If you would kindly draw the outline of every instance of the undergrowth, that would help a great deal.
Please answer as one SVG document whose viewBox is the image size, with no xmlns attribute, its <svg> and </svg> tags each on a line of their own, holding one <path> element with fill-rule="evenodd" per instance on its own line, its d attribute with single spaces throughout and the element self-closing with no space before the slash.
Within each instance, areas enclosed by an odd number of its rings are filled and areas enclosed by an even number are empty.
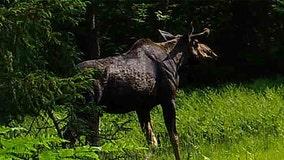
<svg viewBox="0 0 284 160">
<path fill-rule="evenodd" d="M 283 159 L 284 145 L 284 86 L 282 85 L 284 78 L 279 77 L 271 79 L 260 79 L 245 83 L 230 83 L 212 87 L 198 88 L 189 88 L 180 90 L 176 99 L 177 105 L 177 129 L 179 134 L 181 155 L 183 159 L 201 160 L 206 159 L 274 159 Z M 42 136 L 33 137 L 33 135 L 26 136 L 19 133 L 26 132 L 19 128 L 2 129 L 0 133 L 0 158 L 28 159 L 32 158 L 39 159 L 45 159 L 48 157 L 54 159 L 70 158 L 71 159 L 86 159 L 91 158 L 98 159 L 145 159 L 145 155 L 151 155 L 151 159 L 160 160 L 174 159 L 174 155 L 172 149 L 164 123 L 162 114 L 162 110 L 159 105 L 151 111 L 152 122 L 154 131 L 159 143 L 158 149 L 154 150 L 147 149 L 146 141 L 140 127 L 135 113 L 130 113 L 122 115 L 104 114 L 100 122 L 101 139 L 100 143 L 102 147 L 93 148 L 89 146 L 81 148 L 62 149 L 60 144 L 65 141 L 56 137 L 54 133 L 47 133 Z"/>
</svg>

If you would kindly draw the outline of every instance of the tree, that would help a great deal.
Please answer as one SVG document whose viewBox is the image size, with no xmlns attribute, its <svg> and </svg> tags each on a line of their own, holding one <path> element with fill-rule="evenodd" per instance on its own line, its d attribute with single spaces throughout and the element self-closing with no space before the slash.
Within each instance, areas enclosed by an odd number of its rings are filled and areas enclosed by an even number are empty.
<svg viewBox="0 0 284 160">
<path fill-rule="evenodd" d="M 58 132 L 60 138 L 62 134 L 59 122 L 54 115 L 54 111 L 65 111 L 67 117 L 72 117 L 72 113 L 76 108 L 77 101 L 83 98 L 82 93 L 91 90 L 92 77 L 90 72 L 85 73 L 75 74 L 75 65 L 78 61 L 81 53 L 76 46 L 73 29 L 83 20 L 86 8 L 86 3 L 78 0 L 51 0 L 47 1 L 43 0 L 34 0 L 29 2 L 21 1 L 14 1 L 0 7 L 0 35 L 1 39 L 0 54 L 0 67 L 2 68 L 0 72 L 0 124 L 8 125 L 12 121 L 21 120 L 28 115 L 35 117 L 45 115 L 49 116 Z"/>
<path fill-rule="evenodd" d="M 96 24 L 96 15 L 95 4 L 95 0 L 92 0 L 88 1 L 89 0 L 86 1 L 87 5 L 85 16 L 85 20 L 78 24 L 80 25 L 76 27 L 75 35 L 77 44 L 79 48 L 83 53 L 83 55 L 82 57 L 84 60 L 93 59 L 100 57 L 100 47 L 98 34 L 98 30 Z"/>
</svg>

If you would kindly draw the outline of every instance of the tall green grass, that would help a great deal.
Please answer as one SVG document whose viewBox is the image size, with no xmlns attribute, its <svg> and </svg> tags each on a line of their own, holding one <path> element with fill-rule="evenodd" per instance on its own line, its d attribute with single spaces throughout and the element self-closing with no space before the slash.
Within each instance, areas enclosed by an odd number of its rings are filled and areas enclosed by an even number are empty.
<svg viewBox="0 0 284 160">
<path fill-rule="evenodd" d="M 177 107 L 177 128 L 179 133 L 181 158 L 187 160 L 280 160 L 284 158 L 284 77 L 278 77 L 274 78 L 260 79 L 244 83 L 231 83 L 201 88 L 190 87 L 180 90 L 176 99 Z M 151 112 L 152 122 L 154 131 L 160 144 L 156 150 L 147 149 L 146 141 L 140 127 L 135 113 L 130 113 L 121 115 L 107 114 L 102 115 L 100 126 L 102 148 L 94 154 L 87 153 L 80 155 L 84 159 L 91 156 L 97 156 L 98 153 L 99 159 L 114 160 L 121 159 L 126 160 L 145 159 L 146 155 L 151 157 L 152 160 L 173 160 L 174 156 L 169 138 L 164 124 L 161 107 L 157 106 Z M 40 118 L 34 119 L 29 118 L 22 124 L 14 124 L 22 126 L 27 129 L 30 137 L 35 141 L 34 137 L 42 137 L 39 135 L 51 135 L 56 138 L 56 132 L 51 122 L 47 115 L 43 114 Z M 42 149 L 40 145 L 37 152 L 33 151 L 32 155 L 46 155 L 47 152 L 56 157 L 75 157 L 76 150 L 61 150 L 59 144 L 50 146 L 55 147 Z M 62 112 L 58 112 L 54 115 L 58 118 L 66 114 Z M 4 148 L 1 150 L 9 155 L 13 155 Z M 63 155 L 67 151 L 75 155 Z"/>
<path fill-rule="evenodd" d="M 198 88 L 189 88 L 180 90 L 176 100 L 177 104 L 177 128 L 179 133 L 181 154 L 183 159 L 278 159 L 284 159 L 284 136 L 284 93 L 283 78 L 279 77 L 271 79 L 259 79 L 251 82 L 235 84 L 224 84 L 216 87 Z M 105 114 L 101 121 L 101 129 L 102 135 L 113 140 L 103 140 L 102 143 L 107 142 L 115 143 L 117 145 L 147 146 L 135 114 L 131 113 L 124 115 L 115 115 Z M 164 125 L 161 107 L 156 107 L 151 113 L 152 120 L 154 131 L 160 142 L 158 149 L 151 152 L 151 158 L 159 160 L 174 159 L 173 153 L 166 129 Z M 120 155 L 113 153 L 102 155 L 102 159 L 118 159 L 122 157 L 125 159 L 143 159 L 148 151 L 146 150 L 129 150 Z M 119 133 L 116 129 L 120 126 Z"/>
</svg>

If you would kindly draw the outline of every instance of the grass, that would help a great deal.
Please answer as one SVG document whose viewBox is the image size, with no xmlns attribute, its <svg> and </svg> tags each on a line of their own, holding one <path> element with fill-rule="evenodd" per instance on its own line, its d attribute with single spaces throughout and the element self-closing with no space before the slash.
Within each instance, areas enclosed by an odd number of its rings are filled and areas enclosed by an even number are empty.
<svg viewBox="0 0 284 160">
<path fill-rule="evenodd" d="M 244 83 L 231 83 L 202 88 L 196 88 L 190 87 L 180 90 L 176 99 L 177 107 L 177 129 L 179 134 L 181 158 L 185 160 L 279 160 L 284 159 L 284 77 L 277 77 L 275 78 L 259 79 Z M 100 159 L 115 160 L 119 159 L 126 160 L 144 159 L 148 153 L 152 160 L 173 160 L 174 156 L 168 135 L 164 124 L 161 107 L 157 106 L 151 112 L 153 128 L 159 142 L 158 148 L 154 151 L 147 149 L 146 141 L 139 125 L 136 114 L 132 113 L 121 115 L 105 114 L 101 119 L 100 127 L 102 139 L 100 144 L 107 144 L 104 148 L 104 152 L 100 152 Z M 50 119 L 45 114 L 41 117 L 36 119 L 27 118 L 27 123 L 22 126 L 28 129 L 31 122 L 34 128 L 39 128 L 29 132 L 34 136 L 47 134 L 56 135 L 56 133 Z M 66 113 L 60 112 L 55 115 L 58 118 Z M 45 128 L 46 125 L 51 127 Z"/>
<path fill-rule="evenodd" d="M 284 159 L 284 98 L 284 93 L 283 78 L 279 77 L 272 79 L 259 79 L 254 81 L 241 84 L 226 84 L 215 87 L 211 87 L 195 89 L 189 88 L 184 90 L 180 90 L 177 99 L 177 126 L 179 134 L 182 159 L 192 159 L 196 160 L 211 159 L 217 160 L 230 159 L 260 160 L 267 159 L 273 160 Z M 121 147 L 126 144 L 134 146 L 146 146 L 145 139 L 141 130 L 135 114 L 131 113 L 126 115 L 113 115 L 105 114 L 101 122 L 101 126 L 102 134 L 110 136 L 117 140 L 104 140 L 104 142 L 112 142 Z M 156 107 L 151 113 L 154 131 L 160 142 L 159 148 L 151 154 L 151 158 L 160 160 L 174 159 L 170 142 L 164 125 L 161 107 Z M 119 155 L 112 153 L 102 156 L 103 159 L 119 159 L 120 156 L 124 159 L 143 159 L 148 151 L 142 150 L 126 150 L 123 155 Z M 117 126 L 123 126 L 119 132 L 116 132 Z"/>
</svg>

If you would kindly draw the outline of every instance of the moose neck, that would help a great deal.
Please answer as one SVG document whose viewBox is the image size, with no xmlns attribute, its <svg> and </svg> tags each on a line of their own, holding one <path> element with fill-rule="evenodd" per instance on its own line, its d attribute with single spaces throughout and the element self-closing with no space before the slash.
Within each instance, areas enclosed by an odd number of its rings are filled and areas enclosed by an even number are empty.
<svg viewBox="0 0 284 160">
<path fill-rule="evenodd" d="M 172 61 L 176 65 L 175 67 L 176 71 L 183 63 L 183 55 L 184 53 L 187 49 L 186 44 L 183 38 L 184 37 L 180 37 L 164 42 L 158 44 L 164 48 L 166 52 L 166 56 L 163 60 L 164 62 L 167 61 Z"/>
<path fill-rule="evenodd" d="M 165 42 L 159 43 L 157 44 L 165 51 L 162 58 L 160 60 L 162 61 L 159 61 L 159 65 L 161 69 L 162 77 L 166 77 L 166 78 L 173 86 L 174 90 L 177 90 L 179 83 L 179 78 L 178 71 L 179 67 L 183 64 L 183 57 L 187 47 L 184 39 L 182 38 L 184 37 L 178 37 L 176 38 Z"/>
</svg>

